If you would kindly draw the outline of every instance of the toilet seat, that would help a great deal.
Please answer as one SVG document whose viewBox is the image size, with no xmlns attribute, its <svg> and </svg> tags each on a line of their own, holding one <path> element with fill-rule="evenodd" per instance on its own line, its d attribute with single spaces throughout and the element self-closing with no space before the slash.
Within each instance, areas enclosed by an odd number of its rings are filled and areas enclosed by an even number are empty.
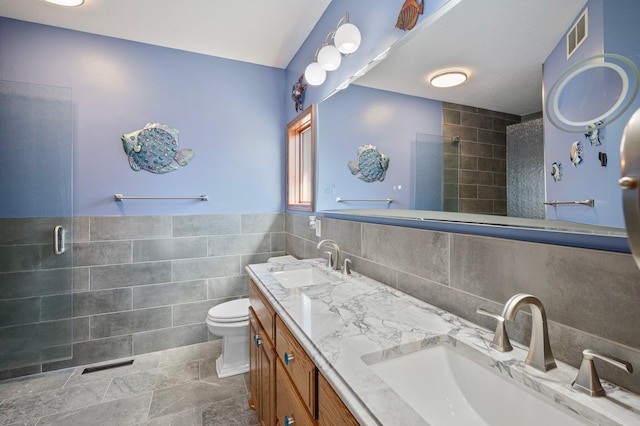
<svg viewBox="0 0 640 426">
<path fill-rule="evenodd" d="M 231 323 L 244 321 L 248 320 L 248 309 L 250 305 L 250 302 L 248 298 L 239 299 L 233 300 L 217 305 L 208 310 L 207 319 L 209 321 L 220 323 Z"/>
</svg>

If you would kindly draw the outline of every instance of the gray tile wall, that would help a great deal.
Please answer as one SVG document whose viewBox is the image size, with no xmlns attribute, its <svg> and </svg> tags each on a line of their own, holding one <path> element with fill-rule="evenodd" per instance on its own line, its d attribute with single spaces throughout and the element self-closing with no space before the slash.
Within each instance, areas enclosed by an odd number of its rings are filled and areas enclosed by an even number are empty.
<svg viewBox="0 0 640 426">
<path fill-rule="evenodd" d="M 640 272 L 630 255 L 617 253 L 518 241 L 323 218 L 322 223 L 322 238 L 331 238 L 338 242 L 343 256 L 352 258 L 354 270 L 492 330 L 496 327 L 493 320 L 475 313 L 479 306 L 498 314 L 509 297 L 520 292 L 535 294 L 542 300 L 548 314 L 551 345 L 555 358 L 578 368 L 582 355 L 582 350 L 588 348 L 627 360 L 635 365 L 640 365 Z M 297 257 L 321 257 L 315 247 L 319 239 L 309 227 L 306 215 L 286 214 L 286 251 Z M 640 383 L 636 375 L 630 375 L 600 362 L 598 366 L 599 376 L 639 393 Z M 514 340 L 529 345 L 530 317 L 527 312 L 517 314 L 516 321 L 507 323 L 509 335 Z"/>
<path fill-rule="evenodd" d="M 506 215 L 507 211 L 506 200 L 506 126 L 520 122 L 521 118 L 516 115 L 499 112 L 468 106 L 443 102 L 443 136 L 460 138 L 459 212 Z"/>
<path fill-rule="evenodd" d="M 264 262 L 269 257 L 285 254 L 284 214 L 279 213 L 170 216 L 82 217 L 74 219 L 73 243 L 68 247 L 73 253 L 73 268 L 64 269 L 43 255 L 50 251 L 52 219 L 0 219 L 0 347 L 21 349 L 20 336 L 33 333 L 60 343 L 61 336 L 50 331 L 56 320 L 68 319 L 73 308 L 73 359 L 38 364 L 38 354 L 32 354 L 33 366 L 0 370 L 0 379 L 124 357 L 202 342 L 217 338 L 209 334 L 204 322 L 208 308 L 228 300 L 248 295 L 248 279 L 243 268 L 250 263 Z M 65 287 L 63 283 L 72 277 L 73 288 Z M 71 326 L 66 327 L 68 342 Z M 26 346 L 20 356 L 26 357 Z"/>
</svg>

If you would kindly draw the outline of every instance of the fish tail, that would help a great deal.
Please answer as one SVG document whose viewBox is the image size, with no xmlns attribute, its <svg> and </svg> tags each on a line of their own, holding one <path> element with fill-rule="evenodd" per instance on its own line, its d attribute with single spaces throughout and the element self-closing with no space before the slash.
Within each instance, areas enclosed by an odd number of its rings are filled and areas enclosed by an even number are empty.
<svg viewBox="0 0 640 426">
<path fill-rule="evenodd" d="M 181 149 L 183 150 L 179 150 L 175 155 L 174 158 L 178 164 L 182 166 L 186 166 L 190 161 L 193 157 L 194 154 L 192 149 Z"/>
<path fill-rule="evenodd" d="M 352 175 L 356 175 L 360 170 L 360 168 L 357 163 L 353 162 L 354 161 L 349 161 L 348 164 L 348 166 L 352 174 Z"/>
</svg>

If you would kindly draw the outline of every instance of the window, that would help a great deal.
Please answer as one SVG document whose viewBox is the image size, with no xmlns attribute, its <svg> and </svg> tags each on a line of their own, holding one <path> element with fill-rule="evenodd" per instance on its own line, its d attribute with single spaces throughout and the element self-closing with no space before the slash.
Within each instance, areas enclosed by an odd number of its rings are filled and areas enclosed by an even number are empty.
<svg viewBox="0 0 640 426">
<path fill-rule="evenodd" d="M 314 206 L 314 107 L 313 104 L 287 125 L 287 131 L 287 207 L 288 210 L 308 211 L 313 211 Z"/>
</svg>

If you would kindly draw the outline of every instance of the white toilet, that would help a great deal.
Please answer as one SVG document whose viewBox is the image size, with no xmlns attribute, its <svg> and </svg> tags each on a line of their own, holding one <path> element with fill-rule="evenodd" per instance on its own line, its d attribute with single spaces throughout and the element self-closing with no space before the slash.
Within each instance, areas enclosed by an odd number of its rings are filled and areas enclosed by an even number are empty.
<svg viewBox="0 0 640 426">
<path fill-rule="evenodd" d="M 248 310 L 250 303 L 248 298 L 243 298 L 226 302 L 212 307 L 208 312 L 206 323 L 209 330 L 214 335 L 223 337 L 223 348 L 222 353 L 216 361 L 216 368 L 218 377 L 222 378 L 244 373 L 249 372 L 249 337 Z"/>
</svg>

